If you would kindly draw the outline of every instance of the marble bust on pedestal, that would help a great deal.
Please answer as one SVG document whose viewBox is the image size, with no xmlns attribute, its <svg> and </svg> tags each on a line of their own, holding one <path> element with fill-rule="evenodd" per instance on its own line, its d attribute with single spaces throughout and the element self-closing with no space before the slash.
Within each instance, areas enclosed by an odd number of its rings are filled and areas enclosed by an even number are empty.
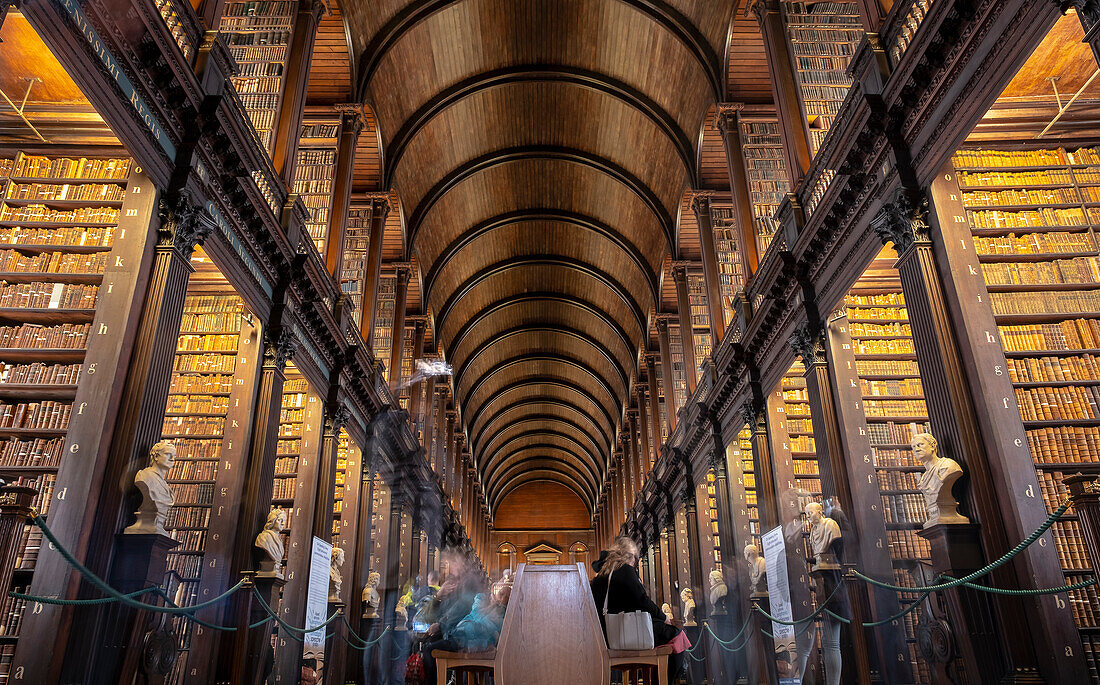
<svg viewBox="0 0 1100 685">
<path fill-rule="evenodd" d="M 174 503 L 174 499 L 166 478 L 174 462 L 176 449 L 170 441 L 160 441 L 153 445 L 149 454 L 149 465 L 136 473 L 133 483 L 142 496 L 141 503 L 135 514 L 137 518 L 134 524 L 124 529 L 124 534 L 154 534 L 168 535 L 164 526 L 169 510 Z"/>
<path fill-rule="evenodd" d="M 285 528 L 287 516 L 285 510 L 278 508 L 270 510 L 264 529 L 257 535 L 254 545 L 264 553 L 259 564 L 259 573 L 273 574 L 282 578 L 282 561 L 284 553 L 284 545 L 281 533 Z"/>
<path fill-rule="evenodd" d="M 811 524 L 810 537 L 810 547 L 815 558 L 815 562 L 811 570 L 839 570 L 841 567 L 832 548 L 834 541 L 840 539 L 842 535 L 839 525 L 832 519 L 824 516 L 822 503 L 810 501 L 805 510 Z"/>
<path fill-rule="evenodd" d="M 695 615 L 695 610 L 696 606 L 691 588 L 686 587 L 681 590 L 682 613 L 685 626 L 696 626 Z"/>
<path fill-rule="evenodd" d="M 726 600 L 728 593 L 728 589 L 724 581 L 724 577 L 721 570 L 715 569 L 709 575 L 709 583 L 710 581 L 709 593 L 710 613 L 713 615 L 721 615 L 726 613 Z"/>
<path fill-rule="evenodd" d="M 743 554 L 748 566 L 750 590 L 752 595 L 759 595 L 767 592 L 764 584 L 766 575 L 766 567 L 765 560 L 760 556 L 758 547 L 754 544 L 749 543 L 744 547 Z"/>
<path fill-rule="evenodd" d="M 339 547 L 333 547 L 331 554 L 330 569 L 330 577 L 329 602 L 340 602 L 343 578 L 342 575 L 342 569 L 345 559 L 345 554 L 343 549 Z"/>
<path fill-rule="evenodd" d="M 362 591 L 362 618 L 367 619 L 372 619 L 377 618 L 377 610 L 380 603 L 380 596 L 377 588 L 380 583 L 380 574 L 375 571 L 371 571 L 368 575 L 368 580 Z"/>
<path fill-rule="evenodd" d="M 919 480 L 919 487 L 925 500 L 928 516 L 923 527 L 928 528 L 937 524 L 965 524 L 970 520 L 958 513 L 958 503 L 952 495 L 953 484 L 964 474 L 961 467 L 954 459 L 938 456 L 938 441 L 930 433 L 919 433 L 912 438 L 911 445 L 914 456 L 921 461 L 925 469 Z"/>
</svg>

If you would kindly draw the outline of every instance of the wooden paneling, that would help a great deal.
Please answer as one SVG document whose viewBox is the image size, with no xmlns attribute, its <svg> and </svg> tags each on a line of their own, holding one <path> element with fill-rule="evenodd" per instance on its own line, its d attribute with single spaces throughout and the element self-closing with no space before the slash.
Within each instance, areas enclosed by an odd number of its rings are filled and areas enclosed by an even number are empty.
<svg viewBox="0 0 1100 685">
<path fill-rule="evenodd" d="M 350 55 L 348 47 L 344 19 L 336 2 L 332 0 L 329 4 L 331 13 L 322 17 L 318 26 L 310 68 L 306 101 L 310 104 L 334 104 L 352 101 L 353 88 Z"/>
<path fill-rule="evenodd" d="M 728 192 L 730 185 L 724 145 L 720 134 L 715 125 L 715 116 L 716 108 L 712 107 L 708 110 L 706 118 L 701 131 L 701 145 L 699 155 L 699 177 L 703 188 L 718 190 Z"/>
<path fill-rule="evenodd" d="M 733 28 L 730 34 L 728 71 L 727 78 L 728 100 L 750 103 L 762 103 L 771 102 L 773 98 L 763 38 L 756 20 L 751 14 L 747 16 L 739 11 L 733 23 Z"/>
</svg>

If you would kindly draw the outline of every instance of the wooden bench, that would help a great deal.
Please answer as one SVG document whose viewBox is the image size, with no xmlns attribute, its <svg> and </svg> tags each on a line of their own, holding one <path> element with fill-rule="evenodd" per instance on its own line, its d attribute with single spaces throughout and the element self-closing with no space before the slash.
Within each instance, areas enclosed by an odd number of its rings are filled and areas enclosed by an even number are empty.
<svg viewBox="0 0 1100 685">
<path fill-rule="evenodd" d="M 448 669 L 453 669 L 458 674 L 473 674 L 480 679 L 480 675 L 488 673 L 495 673 L 496 649 L 482 652 L 452 652 L 440 650 L 433 650 L 431 655 L 435 658 L 437 673 L 437 685 L 446 685 L 448 676 Z"/>
<path fill-rule="evenodd" d="M 632 651 L 628 650 L 608 650 L 610 662 L 610 670 L 627 672 L 642 668 L 656 669 L 658 685 L 668 685 L 668 660 L 673 650 L 671 645 L 663 645 L 651 650 Z"/>
</svg>

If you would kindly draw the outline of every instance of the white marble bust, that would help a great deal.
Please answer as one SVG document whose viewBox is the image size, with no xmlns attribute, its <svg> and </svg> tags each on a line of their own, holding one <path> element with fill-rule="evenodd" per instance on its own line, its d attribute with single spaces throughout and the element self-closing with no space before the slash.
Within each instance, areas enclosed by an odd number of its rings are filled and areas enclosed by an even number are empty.
<svg viewBox="0 0 1100 685">
<path fill-rule="evenodd" d="M 816 562 L 811 570 L 835 570 L 840 569 L 840 565 L 831 547 L 834 540 L 839 539 L 842 535 L 839 525 L 832 519 L 824 516 L 822 503 L 817 502 L 810 502 L 806 507 L 805 512 L 811 524 L 810 541 L 811 550 L 815 557 Z"/>
<path fill-rule="evenodd" d="M 164 525 L 169 510 L 174 503 L 174 498 L 166 478 L 174 462 L 176 449 L 170 441 L 160 441 L 153 445 L 149 454 L 149 465 L 136 473 L 133 483 L 142 496 L 141 504 L 135 513 L 137 519 L 134 524 L 124 529 L 124 534 L 154 534 L 168 535 Z"/>
<path fill-rule="evenodd" d="M 939 524 L 962 524 L 969 523 L 969 519 L 958 513 L 958 503 L 951 494 L 954 483 L 964 474 L 961 467 L 954 459 L 938 456 L 938 441 L 930 433 L 919 433 L 912 438 L 911 445 L 914 456 L 921 461 L 925 469 L 919 480 L 919 488 L 923 495 L 929 516 L 922 527 L 927 528 Z"/>
<path fill-rule="evenodd" d="M 667 621 L 671 621 L 674 617 L 672 608 L 669 603 L 666 602 L 662 604 L 661 609 L 662 612 L 665 616 Z"/>
<path fill-rule="evenodd" d="M 341 601 L 340 594 L 343 587 L 343 568 L 344 556 L 343 549 L 339 548 L 332 548 L 332 560 L 329 564 L 329 601 Z"/>
<path fill-rule="evenodd" d="M 282 561 L 284 553 L 284 545 L 281 533 L 285 528 L 287 516 L 285 510 L 278 508 L 270 510 L 264 529 L 257 535 L 254 545 L 265 553 L 265 558 L 261 559 L 259 571 L 265 573 L 274 574 L 282 578 Z"/>
<path fill-rule="evenodd" d="M 743 555 L 748 565 L 750 589 L 752 594 L 758 594 L 766 592 L 766 587 L 762 586 L 766 573 L 766 567 L 765 560 L 760 556 L 758 547 L 752 543 L 746 545 L 743 551 Z"/>
<path fill-rule="evenodd" d="M 695 610 L 696 606 L 691 588 L 686 587 L 681 590 L 682 614 L 684 618 L 684 626 L 693 626 L 697 625 L 695 619 Z"/>
<path fill-rule="evenodd" d="M 711 592 L 709 592 L 709 599 L 711 599 L 711 611 L 719 610 L 718 602 L 724 600 L 729 591 L 726 587 L 726 580 L 720 571 L 716 568 L 711 573 Z"/>
<path fill-rule="evenodd" d="M 371 571 L 368 575 L 368 580 L 362 591 L 363 618 L 368 619 L 372 619 L 377 618 L 377 609 L 380 603 L 380 596 L 377 588 L 380 583 L 380 574 L 376 571 Z"/>
</svg>

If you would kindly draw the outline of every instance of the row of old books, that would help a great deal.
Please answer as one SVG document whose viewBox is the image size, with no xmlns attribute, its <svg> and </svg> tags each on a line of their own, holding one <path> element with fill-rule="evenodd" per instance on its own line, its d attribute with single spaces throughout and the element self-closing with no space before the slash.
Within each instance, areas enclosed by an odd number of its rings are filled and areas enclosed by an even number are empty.
<svg viewBox="0 0 1100 685">
<path fill-rule="evenodd" d="M 1077 227 L 1087 225 L 1085 210 L 1079 207 L 1061 208 L 1044 207 L 1039 209 L 1015 211 L 989 210 L 967 210 L 967 216 L 974 228 L 983 229 L 1002 229 L 1056 227 Z"/>
<path fill-rule="evenodd" d="M 213 500 L 213 483 L 203 483 L 199 484 L 191 483 L 182 484 L 174 483 L 170 486 L 177 506 L 187 505 L 191 506 L 210 505 Z"/>
<path fill-rule="evenodd" d="M 51 430 L 61 430 L 67 428 L 72 408 L 71 403 L 48 400 L 40 402 L 21 402 L 16 404 L 0 403 L 0 428 L 44 429 Z"/>
<path fill-rule="evenodd" d="M 1019 235 L 1011 234 L 996 236 L 975 236 L 974 241 L 977 254 L 984 256 L 1007 255 L 1049 255 L 1087 253 L 1096 253 L 1096 245 L 1090 232 L 1064 232 L 1052 231 L 1050 232 L 1033 232 Z"/>
<path fill-rule="evenodd" d="M 40 252 L 28 254 L 17 250 L 0 250 L 0 271 L 5 272 L 67 273 L 92 274 L 101 274 L 107 264 L 108 252 L 99 252 L 87 254 L 62 252 Z"/>
<path fill-rule="evenodd" d="M 15 308 L 60 309 L 79 309 L 94 310 L 99 292 L 99 286 L 62 283 L 18 283 L 10 284 L 0 280 L 0 307 Z"/>
<path fill-rule="evenodd" d="M 227 373 L 209 373 L 207 374 L 178 374 L 173 376 L 169 392 L 173 395 L 182 394 L 206 394 L 210 393 L 227 394 L 232 390 L 233 376 Z"/>
<path fill-rule="evenodd" d="M 1021 416 L 1025 421 L 1089 419 L 1097 418 L 1100 404 L 1100 386 L 1075 386 L 1028 388 L 1015 388 L 1015 394 Z"/>
<path fill-rule="evenodd" d="M 61 223 L 114 224 L 118 222 L 119 209 L 112 207 L 91 206 L 66 210 L 60 209 L 54 209 L 42 204 L 31 204 L 23 206 L 10 206 L 6 204 L 0 208 L 0 221 L 13 222 L 27 222 L 42 223 L 46 222 Z"/>
<path fill-rule="evenodd" d="M 923 394 L 923 385 L 919 376 L 910 378 L 881 380 L 874 380 L 860 379 L 861 392 L 866 397 L 880 397 L 918 395 Z"/>
<path fill-rule="evenodd" d="M 1090 284 L 1100 282 L 1100 260 L 1096 257 L 1077 257 L 1075 258 L 1036 262 L 999 262 L 982 264 L 982 272 L 987 285 L 1038 285 L 1054 283 L 1086 283 Z"/>
<path fill-rule="evenodd" d="M 224 413 L 228 410 L 229 400 L 227 396 L 216 396 L 197 394 L 190 395 L 170 395 L 167 400 L 166 413 L 194 413 L 198 414 L 219 413 Z"/>
<path fill-rule="evenodd" d="M 1095 382 L 1100 376 L 1100 359 L 1090 353 L 1079 356 L 1055 357 L 1050 356 L 1007 359 L 1007 370 L 1013 383 L 1058 382 L 1076 381 Z"/>
<path fill-rule="evenodd" d="M 8 199 L 29 200 L 87 200 L 99 202 L 121 202 L 124 198 L 125 193 L 123 187 L 117 184 L 76 183 L 12 183 L 7 194 Z"/>
<path fill-rule="evenodd" d="M 8 245 L 48 245 L 109 248 L 113 242 L 116 227 L 112 226 L 63 226 L 44 228 L 16 227 L 0 227 L 0 243 Z"/>
<path fill-rule="evenodd" d="M 1100 347 L 1100 321 L 1093 319 L 1076 319 L 1047 324 L 1013 325 L 998 326 L 1005 351 L 1051 351 L 1095 349 Z"/>
<path fill-rule="evenodd" d="M 1030 429 L 1026 431 L 1028 445 L 1035 462 L 1045 464 L 1074 463 L 1100 463 L 1100 428 L 1093 426 L 1050 426 L 1040 428 Z"/>
<path fill-rule="evenodd" d="M 11 171 L 12 176 L 19 177 L 73 179 L 127 179 L 131 166 L 131 160 L 127 158 L 111 158 L 101 159 L 58 157 L 33 156 L 20 153 L 16 159 Z"/>
<path fill-rule="evenodd" d="M 1082 314 L 1100 311 L 1100 291 L 1085 290 L 1075 291 L 996 293 L 990 295 L 993 312 L 998 315 L 1046 313 L 1055 314 Z"/>
<path fill-rule="evenodd" d="M 0 383 L 9 384 L 75 385 L 79 380 L 83 365 L 79 363 L 73 364 L 49 364 L 41 362 L 36 362 L 24 364 L 13 364 L 0 362 Z"/>
</svg>

